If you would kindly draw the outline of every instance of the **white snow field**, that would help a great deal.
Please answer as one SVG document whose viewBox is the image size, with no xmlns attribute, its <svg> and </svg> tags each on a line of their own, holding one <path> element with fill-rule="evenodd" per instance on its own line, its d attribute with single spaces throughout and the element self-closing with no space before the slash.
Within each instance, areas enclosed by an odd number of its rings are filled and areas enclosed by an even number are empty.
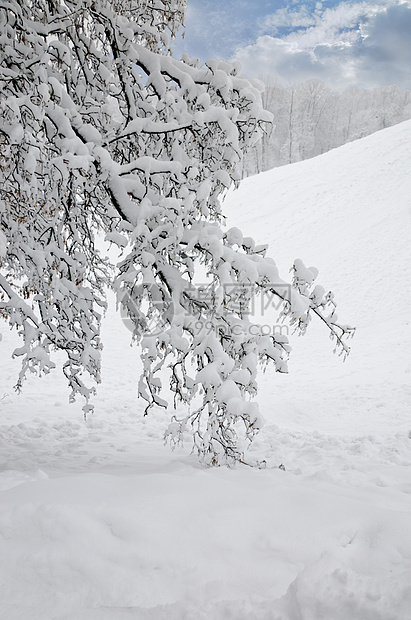
<svg viewBox="0 0 411 620">
<path fill-rule="evenodd" d="M 11 620 L 411 620 L 411 441 L 410 352 L 411 262 L 411 122 L 406 122 L 308 161 L 280 168 L 247 180 L 225 201 L 229 221 L 260 242 L 267 241 L 285 277 L 295 257 L 320 269 L 319 282 L 335 291 L 342 321 L 358 326 L 347 361 L 332 354 L 333 347 L 323 326 L 314 324 L 304 338 L 294 338 L 289 376 L 268 371 L 261 378 L 260 406 L 266 421 L 247 458 L 266 462 L 266 468 L 204 468 L 190 452 L 190 444 L 173 452 L 161 441 L 169 415 L 159 410 L 143 419 L 143 404 L 136 400 L 138 350 L 129 346 L 130 334 L 111 310 L 104 325 L 105 342 L 103 380 L 97 396 L 95 413 L 84 422 L 80 403 L 70 406 L 64 380 L 58 370 L 43 378 L 31 377 L 20 396 L 13 391 L 20 362 L 9 359 L 17 337 L 2 323 L 0 399 L 0 619 Z"/>
</svg>

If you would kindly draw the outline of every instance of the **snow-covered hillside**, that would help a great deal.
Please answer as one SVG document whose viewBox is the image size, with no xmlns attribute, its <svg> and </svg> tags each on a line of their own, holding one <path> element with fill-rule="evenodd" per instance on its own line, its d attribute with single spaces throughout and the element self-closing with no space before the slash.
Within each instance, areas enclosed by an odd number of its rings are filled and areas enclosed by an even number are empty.
<svg viewBox="0 0 411 620">
<path fill-rule="evenodd" d="M 284 276 L 296 256 L 320 269 L 319 282 L 335 291 L 342 321 L 358 326 L 347 362 L 333 355 L 326 331 L 316 324 L 304 338 L 292 338 L 294 348 L 288 376 L 267 372 L 261 379 L 260 405 L 267 422 L 250 453 L 250 459 L 266 460 L 266 468 L 203 469 L 187 448 L 172 452 L 161 443 L 167 415 L 160 411 L 142 419 L 143 406 L 136 400 L 137 350 L 129 347 L 129 333 L 111 311 L 106 322 L 103 379 L 96 402 L 96 413 L 84 423 L 80 405 L 68 405 L 64 379 L 56 372 L 41 379 L 32 377 L 19 397 L 12 390 L 19 364 L 9 359 L 16 337 L 1 325 L 0 396 L 0 617 L 9 620 L 166 620 L 409 620 L 411 605 L 411 452 L 410 336 L 409 311 L 411 303 L 411 121 L 312 159 L 249 179 L 225 201 L 229 221 L 260 242 L 268 242 Z"/>
<path fill-rule="evenodd" d="M 243 182 L 239 191 L 232 193 L 226 203 L 229 224 L 244 228 L 258 243 L 267 242 L 284 278 L 296 257 L 319 269 L 318 282 L 335 292 L 339 319 L 357 327 L 350 357 L 343 365 L 337 357 L 328 354 L 333 350 L 326 330 L 317 324 L 304 338 L 295 339 L 289 375 L 276 381 L 270 377 L 262 383 L 269 401 L 285 391 L 285 400 L 273 418 L 290 423 L 290 409 L 294 409 L 299 422 L 316 429 L 360 431 L 394 427 L 405 429 L 411 424 L 410 411 L 411 358 L 409 354 L 411 341 L 410 307 L 411 295 L 411 174 L 411 120 L 345 146 L 313 159 L 270 171 Z M 363 403 L 358 416 L 358 399 Z"/>
</svg>

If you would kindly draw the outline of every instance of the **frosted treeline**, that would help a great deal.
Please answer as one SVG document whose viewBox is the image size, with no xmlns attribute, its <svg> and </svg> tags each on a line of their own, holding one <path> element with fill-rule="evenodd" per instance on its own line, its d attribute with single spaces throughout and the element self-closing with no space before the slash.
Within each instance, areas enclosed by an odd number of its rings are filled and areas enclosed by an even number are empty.
<svg viewBox="0 0 411 620">
<path fill-rule="evenodd" d="M 248 155 L 244 161 L 243 176 L 249 176 L 279 166 L 307 159 L 321 154 L 346 143 L 363 137 L 411 118 L 411 91 L 402 89 L 397 85 L 383 86 L 372 90 L 352 88 L 338 94 L 328 89 L 324 83 L 316 80 L 311 80 L 306 82 L 285 87 L 273 81 L 267 83 L 263 97 L 263 105 L 273 114 L 275 127 L 272 133 L 262 139 Z"/>
</svg>

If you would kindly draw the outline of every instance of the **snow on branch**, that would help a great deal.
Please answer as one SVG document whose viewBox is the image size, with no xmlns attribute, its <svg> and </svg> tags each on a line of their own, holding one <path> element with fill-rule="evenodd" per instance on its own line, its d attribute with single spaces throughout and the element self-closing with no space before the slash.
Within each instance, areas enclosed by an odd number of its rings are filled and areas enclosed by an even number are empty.
<svg viewBox="0 0 411 620">
<path fill-rule="evenodd" d="M 272 125 L 272 116 L 262 109 L 260 92 L 239 74 L 239 66 L 211 60 L 201 69 L 185 55 L 180 62 L 171 56 L 169 43 L 184 18 L 184 0 L 159 0 L 153 6 L 142 0 L 64 0 L 40 0 L 29 5 L 12 0 L 0 3 L 1 70 L 0 75 L 0 222 L 1 314 L 19 329 L 24 345 L 14 353 L 23 359 L 18 388 L 29 370 L 48 372 L 55 364 L 50 360 L 54 349 L 65 351 L 67 359 L 63 368 L 72 392 L 86 398 L 85 413 L 91 410 L 92 382 L 100 382 L 100 328 L 107 287 L 113 287 L 124 319 L 142 350 L 143 372 L 137 389 L 148 407 L 172 407 L 173 420 L 165 435 L 173 445 L 191 432 L 194 448 L 206 463 L 217 464 L 243 460 L 244 450 L 263 424 L 255 401 L 258 365 L 272 363 L 277 372 L 286 372 L 290 345 L 281 333 L 265 334 L 252 320 L 249 309 L 255 295 L 269 293 L 279 299 L 283 315 L 303 333 L 313 313 L 326 325 L 338 345 L 348 352 L 344 339 L 350 330 L 338 324 L 333 311 L 334 298 L 311 284 L 314 277 L 296 261 L 293 286 L 281 280 L 274 261 L 266 256 L 266 246 L 258 246 L 237 229 L 225 230 L 221 199 L 228 188 L 239 183 L 242 157 Z M 99 234 L 122 249 L 122 261 L 114 268 L 100 253 L 95 242 Z"/>
</svg>

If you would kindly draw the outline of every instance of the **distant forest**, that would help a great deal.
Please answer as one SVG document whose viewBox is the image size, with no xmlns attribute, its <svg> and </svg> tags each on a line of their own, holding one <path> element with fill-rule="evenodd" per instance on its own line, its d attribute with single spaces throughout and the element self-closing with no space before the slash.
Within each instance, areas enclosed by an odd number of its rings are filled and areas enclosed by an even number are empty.
<svg viewBox="0 0 411 620">
<path fill-rule="evenodd" d="M 264 107 L 273 114 L 275 127 L 270 135 L 266 135 L 247 155 L 243 165 L 243 176 L 249 176 L 276 167 L 314 157 L 346 143 L 369 135 L 377 131 L 411 118 L 411 91 L 402 89 L 396 85 L 382 87 L 371 90 L 351 88 L 341 93 L 332 92 L 321 81 L 311 80 L 303 83 L 284 87 L 275 82 L 268 82 L 262 95 Z"/>
</svg>

